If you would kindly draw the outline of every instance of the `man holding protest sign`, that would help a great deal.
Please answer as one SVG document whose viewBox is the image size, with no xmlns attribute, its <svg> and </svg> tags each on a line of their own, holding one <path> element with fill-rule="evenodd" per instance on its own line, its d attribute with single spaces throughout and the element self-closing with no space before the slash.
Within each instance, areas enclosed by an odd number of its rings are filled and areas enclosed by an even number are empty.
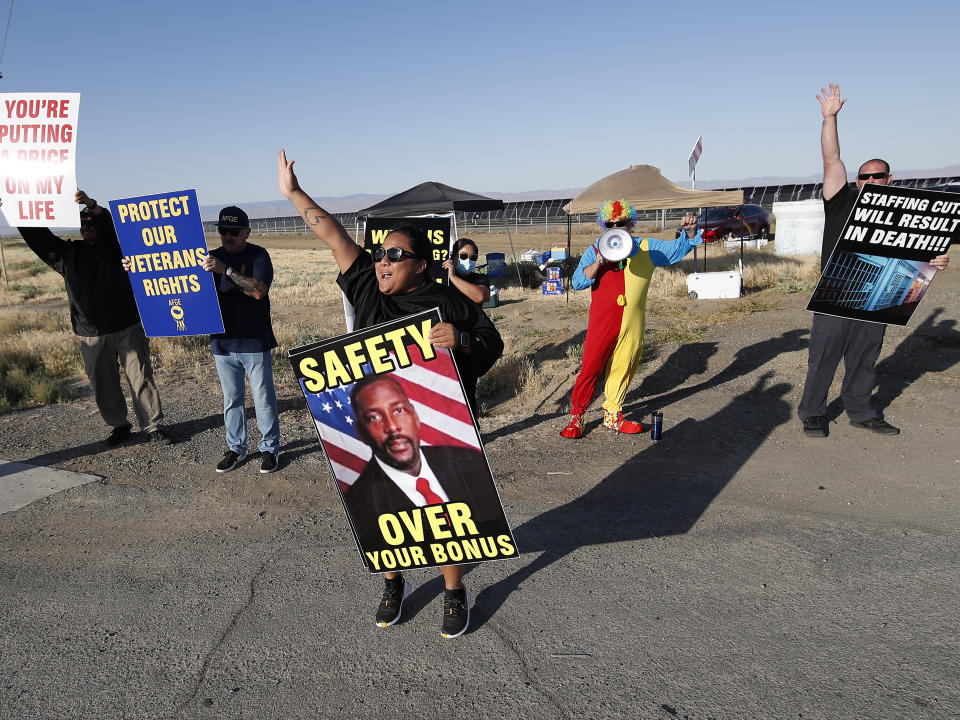
<svg viewBox="0 0 960 720">
<path fill-rule="evenodd" d="M 211 347 L 223 393 L 224 417 L 228 449 L 216 467 L 217 472 L 230 472 L 247 458 L 245 400 L 245 377 L 249 379 L 255 407 L 257 424 L 262 436 L 259 446 L 261 457 L 260 473 L 271 473 L 278 469 L 280 439 L 278 410 L 272 370 L 271 350 L 278 345 L 272 327 L 268 292 L 274 276 L 270 256 L 264 248 L 247 242 L 250 232 L 248 216 L 239 207 L 229 206 L 220 211 L 218 226 L 222 246 L 211 251 L 204 261 L 203 268 L 215 274 L 217 294 L 225 330 L 222 334 L 211 335 Z"/>
<path fill-rule="evenodd" d="M 110 213 L 81 190 L 76 190 L 76 203 L 86 206 L 81 211 L 81 241 L 70 242 L 56 236 L 46 227 L 18 227 L 19 231 L 26 243 L 37 256 L 64 278 L 74 333 L 80 337 L 82 358 L 102 419 L 114 429 L 104 441 L 113 447 L 125 441 L 132 435 L 126 403 L 121 386 L 118 364 L 122 365 L 130 387 L 133 406 L 141 427 L 153 443 L 170 444 L 172 440 L 158 424 L 163 416 L 158 392 L 153 377 L 148 340 L 145 335 L 129 280 L 121 264 L 122 255 Z"/>
<path fill-rule="evenodd" d="M 493 325 L 479 307 L 454 290 L 429 280 L 426 271 L 432 256 L 432 247 L 425 233 L 414 227 L 396 228 L 370 256 L 352 241 L 341 224 L 313 202 L 301 187 L 282 149 L 278 156 L 278 179 L 281 192 L 292 202 L 309 227 L 331 250 L 340 272 L 337 283 L 355 308 L 357 328 L 365 328 L 438 306 L 444 321 L 430 328 L 429 343 L 453 351 L 470 404 L 476 413 L 476 380 L 492 367 L 503 351 L 503 341 Z M 443 637 L 457 637 L 465 632 L 469 624 L 469 598 L 462 582 L 464 565 L 444 565 L 441 569 L 445 586 L 442 631 Z M 399 620 L 403 601 L 409 593 L 409 585 L 398 572 L 386 572 L 384 592 L 376 614 L 376 623 L 384 628 Z"/>
<path fill-rule="evenodd" d="M 883 435 L 897 435 L 901 430 L 886 422 L 870 400 L 875 383 L 875 365 L 880 352 L 885 331 L 885 324 L 815 313 L 811 330 L 806 381 L 798 409 L 804 432 L 808 437 L 827 437 L 823 418 L 828 393 L 841 358 L 845 366 L 845 374 L 841 390 L 841 400 L 853 426 Z M 821 255 L 821 271 L 825 268 L 856 201 L 857 194 L 847 181 L 847 172 L 840 156 L 837 116 L 846 99 L 840 97 L 839 85 L 829 83 L 829 92 L 823 87 L 817 98 L 821 105 L 823 119 L 821 141 L 824 174 L 823 195 L 825 218 Z M 881 159 L 870 159 L 860 167 L 856 181 L 857 192 L 867 183 L 886 185 L 892 180 L 889 163 Z M 950 258 L 944 253 L 929 261 L 938 271 L 947 267 Z"/>
</svg>

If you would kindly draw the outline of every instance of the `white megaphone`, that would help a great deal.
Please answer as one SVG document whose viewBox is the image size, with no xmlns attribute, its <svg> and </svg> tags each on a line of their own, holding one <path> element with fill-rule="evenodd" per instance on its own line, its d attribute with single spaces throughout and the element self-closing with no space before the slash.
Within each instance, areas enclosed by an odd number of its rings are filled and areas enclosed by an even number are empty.
<svg viewBox="0 0 960 720">
<path fill-rule="evenodd" d="M 633 250 L 633 240 L 631 235 L 625 230 L 618 228 L 612 228 L 604 232 L 600 237 L 597 244 L 599 252 L 606 261 L 613 262 L 617 262 L 627 259 L 631 254 Z"/>
</svg>

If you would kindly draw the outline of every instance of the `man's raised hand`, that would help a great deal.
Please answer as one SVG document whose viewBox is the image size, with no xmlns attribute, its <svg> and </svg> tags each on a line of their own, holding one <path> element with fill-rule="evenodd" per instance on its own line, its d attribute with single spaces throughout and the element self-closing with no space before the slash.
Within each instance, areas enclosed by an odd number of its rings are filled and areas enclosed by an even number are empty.
<svg viewBox="0 0 960 720">
<path fill-rule="evenodd" d="M 821 104 L 823 117 L 836 116 L 847 99 L 840 97 L 839 84 L 829 83 L 829 93 L 826 88 L 821 87 L 821 94 L 817 94 L 817 99 Z"/>
</svg>

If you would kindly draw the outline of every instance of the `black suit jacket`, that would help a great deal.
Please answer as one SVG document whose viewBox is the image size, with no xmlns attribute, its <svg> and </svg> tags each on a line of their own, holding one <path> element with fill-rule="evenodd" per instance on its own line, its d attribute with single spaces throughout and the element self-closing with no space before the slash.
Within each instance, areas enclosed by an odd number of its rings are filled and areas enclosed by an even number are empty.
<svg viewBox="0 0 960 720">
<path fill-rule="evenodd" d="M 496 489 L 487 464 L 482 454 L 472 449 L 442 446 L 422 447 L 424 456 L 443 488 L 450 502 L 465 502 L 470 506 L 471 515 L 481 535 L 496 535 L 508 532 L 508 527 Z M 375 458 L 371 458 L 365 469 L 344 495 L 346 505 L 363 551 L 388 548 L 379 529 L 378 519 L 381 514 L 413 509 L 417 506 L 407 496 L 381 469 Z"/>
</svg>

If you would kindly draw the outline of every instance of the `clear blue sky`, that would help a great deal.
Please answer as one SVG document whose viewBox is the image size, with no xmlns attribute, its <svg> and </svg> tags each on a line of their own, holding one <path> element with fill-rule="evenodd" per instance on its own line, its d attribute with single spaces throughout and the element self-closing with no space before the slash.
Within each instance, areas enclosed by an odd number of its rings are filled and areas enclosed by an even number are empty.
<svg viewBox="0 0 960 720">
<path fill-rule="evenodd" d="M 849 99 L 840 116 L 841 148 L 848 167 L 879 154 L 901 169 L 935 168 L 960 162 L 957 135 L 958 110 L 956 29 L 960 24 L 960 2 L 808 1 L 801 3 L 747 2 L 436 2 L 240 2 L 101 0 L 92 3 L 16 0 L 0 81 L 0 92 L 81 91 L 77 182 L 99 200 L 195 187 L 202 205 L 277 199 L 275 152 L 285 146 L 307 191 L 316 196 L 397 192 L 429 179 L 479 192 L 581 187 L 633 163 L 653 164 L 674 181 L 687 177 L 687 156 L 698 134 L 705 139 L 697 180 L 814 174 L 820 172 L 818 89 L 835 80 Z M 0 20 L 6 20 L 8 1 L 0 0 Z"/>
</svg>

